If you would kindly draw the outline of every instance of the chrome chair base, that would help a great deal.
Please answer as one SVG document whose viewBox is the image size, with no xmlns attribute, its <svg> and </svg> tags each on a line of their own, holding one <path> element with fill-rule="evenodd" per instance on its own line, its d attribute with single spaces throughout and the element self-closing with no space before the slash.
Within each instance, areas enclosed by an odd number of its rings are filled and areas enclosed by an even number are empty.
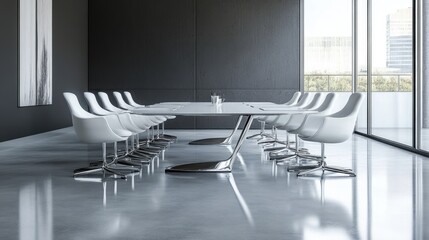
<svg viewBox="0 0 429 240">
<path fill-rule="evenodd" d="M 168 147 L 170 145 L 170 141 L 169 140 L 161 139 L 154 139 L 149 141 L 149 145 L 153 145 L 155 146 L 157 145 L 163 147 Z"/>
<path fill-rule="evenodd" d="M 127 154 L 125 157 L 131 160 L 134 160 L 139 161 L 143 163 L 149 163 L 150 161 L 153 157 L 146 155 L 141 154 L 139 153 L 134 152 Z"/>
<path fill-rule="evenodd" d="M 298 172 L 297 174 L 298 178 L 300 176 L 304 176 L 308 174 L 313 173 L 317 171 L 322 171 L 322 175 L 327 171 L 335 173 L 345 174 L 351 176 L 351 177 L 355 177 L 357 175 L 350 169 L 349 169 L 333 166 L 328 166 L 327 167 L 326 162 L 323 161 L 321 165 L 315 168 L 308 170 Z"/>
<path fill-rule="evenodd" d="M 123 158 L 125 159 L 119 159 L 115 162 L 118 164 L 124 165 L 127 166 L 136 167 L 141 168 L 142 166 L 142 162 L 138 163 L 134 163 L 131 159 L 127 159 Z"/>
<path fill-rule="evenodd" d="M 261 145 L 268 144 L 279 144 L 286 145 L 286 143 L 282 141 L 276 140 L 268 140 L 266 141 L 262 141 L 257 143 Z"/>
<path fill-rule="evenodd" d="M 281 146 L 279 147 L 272 147 L 264 148 L 264 152 L 271 152 L 283 150 L 287 150 L 288 148 L 285 146 Z"/>
<path fill-rule="evenodd" d="M 247 137 L 245 138 L 249 140 L 250 139 L 252 139 L 263 135 L 262 134 L 262 133 L 257 133 L 259 134 L 255 134 Z"/>
<path fill-rule="evenodd" d="M 119 176 L 122 179 L 126 180 L 126 174 L 119 172 L 119 170 L 112 168 L 108 166 L 93 166 L 95 167 L 91 167 L 81 168 L 74 170 L 74 176 L 77 176 L 91 174 L 99 173 L 101 172 L 104 176 L 107 172 L 108 173 Z M 137 171 L 140 171 L 136 169 L 135 171 L 139 172 Z M 127 169 L 127 171 L 131 171 L 129 170 Z"/>
<path fill-rule="evenodd" d="M 151 158 L 155 157 L 161 153 L 163 151 L 156 151 L 148 149 L 139 149 L 141 148 L 135 150 L 135 152 L 144 156 L 150 157 Z"/>
<path fill-rule="evenodd" d="M 161 143 L 165 144 L 163 143 L 167 144 L 170 144 L 173 140 L 165 138 L 157 137 L 151 141 L 154 142 Z"/>
<path fill-rule="evenodd" d="M 302 164 L 290 165 L 287 166 L 287 171 L 290 172 L 297 172 L 312 169 L 320 167 L 320 164 L 304 164 L 300 163 Z"/>
<path fill-rule="evenodd" d="M 271 151 L 269 155 L 271 161 L 272 160 L 281 160 L 283 159 L 287 161 L 288 159 L 292 157 L 307 158 L 312 158 L 313 155 L 310 155 L 310 152 L 305 148 L 299 148 L 297 152 L 296 147 L 295 148 L 291 147 L 283 147 L 285 148 L 274 151 Z M 282 155 L 283 152 L 287 152 L 283 154 Z M 320 158 L 319 156 L 316 157 Z M 288 153 L 291 152 L 293 153 Z"/>
<path fill-rule="evenodd" d="M 161 139 L 162 138 L 168 139 L 172 141 L 176 141 L 178 137 L 173 135 L 165 134 L 161 134 L 159 135 Z"/>
<path fill-rule="evenodd" d="M 112 162 L 108 164 L 109 166 L 114 165 L 120 164 L 121 165 L 140 168 L 142 167 L 142 164 L 148 164 L 150 163 L 150 159 L 141 159 L 141 157 L 135 157 L 128 155 L 119 155 L 119 156 L 115 158 L 116 157 L 112 156 L 113 160 Z M 90 162 L 89 166 L 91 167 L 89 168 L 96 167 L 100 167 L 105 163 L 102 161 L 96 161 L 94 162 Z M 133 162 L 138 159 L 140 159 L 139 162 Z"/>
<path fill-rule="evenodd" d="M 157 152 L 156 151 L 160 152 L 164 150 L 166 148 L 164 147 L 154 146 L 149 142 L 140 142 L 138 148 L 139 149 L 151 151 Z"/>
<path fill-rule="evenodd" d="M 121 162 L 126 163 L 122 165 L 134 166 L 132 165 L 138 165 L 141 169 L 143 163 L 144 164 L 150 164 L 154 157 L 148 156 L 139 156 L 127 155 L 117 159 L 115 162 L 118 163 L 123 164 L 119 162 Z"/>
<path fill-rule="evenodd" d="M 247 139 L 252 139 L 258 137 L 261 139 L 266 138 L 271 138 L 273 137 L 269 134 L 260 132 L 261 133 L 255 134 L 246 138 Z"/>
<path fill-rule="evenodd" d="M 288 153 L 290 154 L 275 155 L 271 155 L 269 156 L 269 160 L 274 160 L 278 161 L 282 160 L 285 161 L 294 157 L 296 157 L 296 154 L 294 153 Z"/>
</svg>

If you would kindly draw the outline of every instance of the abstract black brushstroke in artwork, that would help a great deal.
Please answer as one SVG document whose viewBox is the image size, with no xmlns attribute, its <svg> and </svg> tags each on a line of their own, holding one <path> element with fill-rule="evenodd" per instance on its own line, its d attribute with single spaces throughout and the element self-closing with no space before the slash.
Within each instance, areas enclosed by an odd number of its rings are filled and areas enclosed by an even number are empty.
<svg viewBox="0 0 429 240">
<path fill-rule="evenodd" d="M 37 85 L 37 91 L 36 104 L 39 105 L 44 105 L 49 104 L 49 97 L 48 93 L 49 89 L 48 82 L 48 58 L 46 46 L 46 42 L 44 41 L 42 46 L 40 62 L 38 64 L 40 65 L 39 74 Z"/>
</svg>

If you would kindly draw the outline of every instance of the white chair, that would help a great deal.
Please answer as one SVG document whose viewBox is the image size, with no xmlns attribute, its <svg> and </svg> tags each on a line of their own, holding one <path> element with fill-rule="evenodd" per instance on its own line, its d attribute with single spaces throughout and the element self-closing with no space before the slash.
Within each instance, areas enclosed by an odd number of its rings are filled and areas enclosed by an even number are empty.
<svg viewBox="0 0 429 240">
<path fill-rule="evenodd" d="M 140 107 L 143 105 L 141 105 L 138 107 L 133 106 L 125 102 L 121 94 L 120 93 L 115 91 L 114 93 L 113 91 L 113 96 L 114 96 L 119 107 L 123 109 L 133 111 L 131 110 L 142 108 L 146 108 L 144 107 Z M 150 116 L 152 122 L 153 120 L 154 124 L 159 124 L 164 122 L 168 119 L 167 116 L 166 116 L 152 115 L 154 116 Z M 106 93 L 100 93 L 104 95 L 104 98 L 108 98 Z"/>
<path fill-rule="evenodd" d="M 266 125 L 271 125 L 273 130 L 272 130 L 274 134 L 273 140 L 263 141 L 262 141 L 257 144 L 263 144 L 261 145 L 270 144 L 275 144 L 277 143 L 289 145 L 289 140 L 287 135 L 286 143 L 278 140 L 277 137 L 277 133 L 276 126 L 273 124 L 276 123 L 279 119 L 283 122 L 289 119 L 290 116 L 286 115 L 270 115 L 260 119 L 260 121 L 264 121 Z M 316 99 L 316 103 L 318 103 L 320 96 L 320 94 L 315 94 L 307 92 L 303 94 L 303 97 L 299 100 L 297 104 L 293 105 L 292 107 L 300 108 L 304 108 L 311 104 L 315 96 L 317 96 Z"/>
<path fill-rule="evenodd" d="M 246 139 L 251 139 L 259 136 L 264 137 L 264 136 L 269 137 L 266 133 L 265 135 L 265 121 L 262 120 L 267 117 L 265 116 L 259 116 L 255 118 L 260 122 L 261 128 L 260 133 L 247 137 Z M 293 106 L 297 104 L 301 95 L 301 92 L 295 92 L 292 97 L 288 102 L 284 103 L 284 105 Z"/>
<path fill-rule="evenodd" d="M 331 92 L 327 94 L 325 98 L 318 108 L 313 108 L 315 107 L 309 105 L 307 109 L 316 111 L 318 116 L 322 116 L 332 114 L 333 109 L 335 101 L 337 97 L 336 93 Z M 287 125 L 283 126 L 290 133 L 296 134 L 295 133 L 302 125 L 305 121 L 306 118 L 310 115 L 312 115 L 312 113 L 307 113 L 309 114 L 296 114 L 292 115 L 290 120 Z"/>
<path fill-rule="evenodd" d="M 153 138 L 151 140 L 152 143 L 156 142 L 156 143 L 165 145 L 166 146 L 170 141 L 171 142 L 175 140 L 164 138 L 162 138 L 160 132 L 159 124 L 162 124 L 168 119 L 167 116 L 153 115 L 149 116 L 144 116 L 151 118 L 152 121 L 156 123 L 157 131 L 157 135 L 153 134 Z M 147 107 L 135 107 L 125 102 L 121 94 L 121 93 L 115 91 L 113 94 L 120 108 L 126 109 L 127 110 L 144 109 Z M 140 119 L 142 115 L 134 115 L 135 121 L 135 122 L 139 122 Z M 152 128 L 153 132 L 154 132 L 153 126 Z"/>
<path fill-rule="evenodd" d="M 126 91 L 125 90 L 124 94 L 129 104 L 133 106 L 134 107 L 138 108 L 145 107 L 145 105 L 142 105 L 135 102 L 130 92 Z"/>
<path fill-rule="evenodd" d="M 338 167 L 327 166 L 325 159 L 325 144 L 330 143 L 340 143 L 346 141 L 352 136 L 355 126 L 356 121 L 364 96 L 360 93 L 353 93 L 350 97 L 344 108 L 338 112 L 327 116 L 313 115 L 309 115 L 307 119 L 298 134 L 303 141 L 317 142 L 321 143 L 321 149 L 320 166 L 313 169 L 298 172 L 298 176 L 306 175 L 321 170 L 323 174 L 326 171 L 345 174 L 351 176 L 357 176 L 352 170 Z"/>
<path fill-rule="evenodd" d="M 301 99 L 298 98 L 301 96 L 301 92 L 296 92 L 291 99 L 291 100 L 283 104 L 284 105 L 292 107 L 301 107 L 306 106 L 309 102 L 309 101 L 312 96 L 310 93 L 305 93 L 303 94 Z M 267 123 L 271 123 L 273 120 L 274 122 L 277 117 L 278 116 L 267 115 L 265 116 L 260 116 L 256 119 L 259 121 Z"/>
<path fill-rule="evenodd" d="M 332 113 L 332 112 L 336 97 L 336 93 L 328 93 L 323 102 L 319 107 L 315 108 L 309 105 L 307 109 L 315 111 L 317 113 L 298 114 L 294 114 L 290 115 L 290 119 L 282 126 L 278 126 L 278 128 L 286 130 L 286 134 L 295 134 L 295 148 L 289 148 L 287 149 L 295 151 L 291 154 L 278 155 L 279 152 L 273 152 L 270 156 L 270 160 L 284 161 L 294 157 L 311 156 L 306 149 L 300 149 L 298 135 L 299 131 L 305 122 L 309 115 L 316 114 L 320 116 L 328 115 Z"/>
<path fill-rule="evenodd" d="M 288 102 L 284 103 L 284 104 L 289 106 L 293 106 L 297 104 L 300 98 L 301 94 L 301 92 L 295 92 L 292 97 Z"/>
<path fill-rule="evenodd" d="M 100 172 L 105 173 L 109 173 L 120 176 L 122 178 L 126 179 L 126 175 L 111 167 L 114 162 L 108 163 L 106 155 L 106 144 L 126 140 L 133 134 L 130 132 L 119 128 L 119 122 L 116 117 L 96 116 L 84 110 L 81 106 L 76 96 L 71 93 L 65 92 L 63 94 L 69 107 L 72 117 L 73 126 L 79 140 L 85 143 L 101 143 L 102 145 L 103 157 L 101 166 L 97 166 L 77 169 L 74 172 L 74 176 L 89 174 Z M 115 125 L 115 121 L 118 128 L 111 128 Z"/>
<path fill-rule="evenodd" d="M 309 109 L 320 104 L 321 99 L 322 95 L 321 93 L 314 93 L 316 94 L 310 93 L 304 93 L 303 97 L 302 98 L 297 104 L 293 105 L 293 107 L 307 109 Z M 278 121 L 279 117 L 283 116 L 285 115 L 271 116 L 272 115 L 268 116 L 265 119 L 266 124 L 272 125 L 275 126 L 275 123 Z"/>
<path fill-rule="evenodd" d="M 150 116 L 145 116 L 133 114 L 130 114 L 133 124 L 138 126 L 139 127 L 144 128 L 148 122 L 148 120 L 153 123 L 152 124 L 152 136 L 149 136 L 151 131 L 147 131 L 148 135 L 147 141 L 143 142 L 148 147 L 153 146 L 151 147 L 161 148 L 163 149 L 167 147 L 168 143 L 162 142 L 155 142 L 154 139 L 154 134 L 153 127 L 166 120 L 166 118 L 158 118 L 158 116 L 154 117 Z M 115 107 L 111 102 L 108 96 L 105 92 L 98 92 L 98 94 L 100 98 L 105 109 L 112 112 L 121 113 L 125 112 L 129 113 L 131 112 L 130 110 L 122 109 Z"/>
<path fill-rule="evenodd" d="M 137 133 L 139 127 L 142 132 L 147 130 L 148 137 L 148 141 L 142 142 L 145 146 L 144 151 L 155 151 L 159 154 L 166 146 L 158 144 L 155 146 L 149 146 L 150 132 L 148 129 L 159 123 L 154 121 L 152 117 L 145 116 L 132 114 L 119 114 L 122 123 L 127 127 L 134 128 Z M 103 92 L 99 92 L 98 94 L 100 98 L 105 109 L 111 112 L 118 113 L 129 113 L 132 111 L 121 109 L 116 107 L 111 103 L 109 98 L 107 94 Z M 137 147 L 141 149 L 140 145 L 139 136 L 137 135 Z"/>
<path fill-rule="evenodd" d="M 264 149 L 265 152 L 269 152 L 282 150 L 286 150 L 290 149 L 289 134 L 288 130 L 287 132 L 287 127 L 289 122 L 294 115 L 303 115 L 301 114 L 286 114 L 282 115 L 274 116 L 272 117 L 276 119 L 272 122 L 267 122 L 271 125 L 276 129 L 279 129 L 286 130 L 286 139 L 285 146 L 283 147 L 276 147 L 268 148 Z M 315 93 L 312 100 L 306 105 L 302 107 L 301 108 L 301 109 L 306 110 L 313 110 L 318 107 L 319 107 L 324 98 L 324 94 L 320 93 Z"/>
<path fill-rule="evenodd" d="M 130 92 L 126 91 L 124 91 L 125 98 L 127 99 L 129 105 L 130 105 L 136 108 L 142 108 L 146 106 L 144 105 L 142 105 L 135 102 Z M 176 140 L 177 138 L 177 136 L 166 134 L 165 133 L 165 122 L 162 122 L 161 125 L 161 134 L 159 134 L 160 137 L 172 140 Z M 164 116 L 169 120 L 171 120 L 176 118 L 176 116 L 170 115 L 166 115 L 168 116 Z"/>
<path fill-rule="evenodd" d="M 139 147 L 139 138 L 138 134 L 143 132 L 151 126 L 149 125 L 143 128 L 136 126 L 131 118 L 129 113 L 122 112 L 118 113 L 108 111 L 104 109 L 99 105 L 97 100 L 94 94 L 89 92 L 85 92 L 84 95 L 89 107 L 91 112 L 97 115 L 103 116 L 110 115 L 114 115 L 120 120 L 121 126 L 134 134 L 131 138 L 131 151 L 129 151 L 128 140 L 125 143 L 125 151 L 123 156 L 118 157 L 117 152 L 117 144 L 114 145 L 115 149 L 115 158 L 118 158 L 118 163 L 133 166 L 137 164 L 129 160 L 137 160 L 141 163 L 148 163 L 156 156 L 157 152 L 152 154 L 152 152 L 142 151 Z M 135 149 L 134 142 L 135 144 L 134 137 L 135 135 L 137 139 L 137 149 Z"/>
</svg>

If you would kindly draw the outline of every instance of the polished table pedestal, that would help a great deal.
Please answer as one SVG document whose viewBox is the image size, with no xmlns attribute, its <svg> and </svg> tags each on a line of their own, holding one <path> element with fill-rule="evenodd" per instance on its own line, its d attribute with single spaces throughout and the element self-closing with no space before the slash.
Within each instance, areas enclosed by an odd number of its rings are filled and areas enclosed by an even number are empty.
<svg viewBox="0 0 429 240">
<path fill-rule="evenodd" d="M 228 159 L 221 161 L 204 162 L 187 164 L 179 165 L 167 168 L 165 172 L 231 172 L 233 164 L 242 145 L 244 141 L 246 134 L 250 128 L 253 120 L 253 115 L 244 115 L 247 119 L 244 127 L 241 133 L 237 143 L 234 149 L 232 155 Z M 240 119 L 244 116 L 241 114 Z"/>
<path fill-rule="evenodd" d="M 227 137 L 213 138 L 202 139 L 189 142 L 190 145 L 230 145 L 232 141 L 232 138 L 237 131 L 239 127 L 243 117 L 241 114 L 240 117 L 238 119 L 235 127 L 231 134 Z"/>
</svg>

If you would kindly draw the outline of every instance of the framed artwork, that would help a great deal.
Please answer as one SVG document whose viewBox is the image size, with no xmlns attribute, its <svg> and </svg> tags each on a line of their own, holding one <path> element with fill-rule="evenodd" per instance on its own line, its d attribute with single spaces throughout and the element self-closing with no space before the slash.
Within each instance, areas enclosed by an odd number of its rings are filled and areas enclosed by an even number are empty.
<svg viewBox="0 0 429 240">
<path fill-rule="evenodd" d="M 19 0 L 19 90 L 19 107 L 44 105 L 48 105 L 52 104 L 52 0 Z"/>
</svg>

